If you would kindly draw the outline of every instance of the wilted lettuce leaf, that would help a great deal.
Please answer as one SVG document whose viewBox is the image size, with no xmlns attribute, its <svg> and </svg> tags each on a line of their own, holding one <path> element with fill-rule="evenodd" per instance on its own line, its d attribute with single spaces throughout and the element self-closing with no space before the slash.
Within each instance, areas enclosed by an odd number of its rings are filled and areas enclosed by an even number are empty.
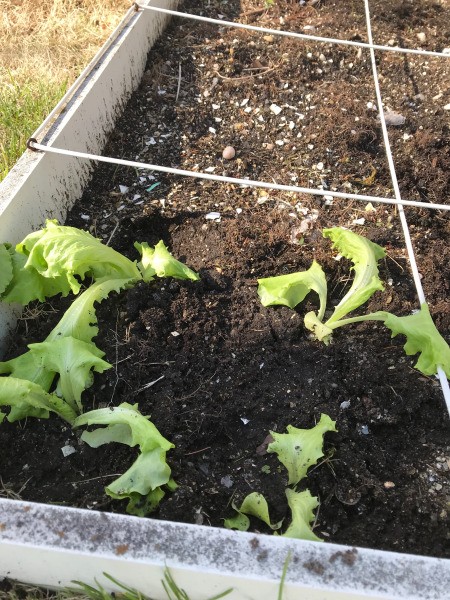
<svg viewBox="0 0 450 600">
<path fill-rule="evenodd" d="M 29 416 L 38 416 L 42 418 L 48 418 L 50 411 L 54 412 L 71 424 L 75 420 L 76 414 L 69 405 L 60 398 L 54 394 L 48 394 L 38 385 L 29 381 L 12 377 L 0 378 L 0 406 L 6 406 L 19 407 L 17 412 L 10 411 L 7 419 L 11 422 Z M 0 419 L 0 423 L 4 419 L 4 414 Z"/>
<path fill-rule="evenodd" d="M 137 242 L 133 245 L 141 253 L 142 259 L 138 266 L 142 274 L 144 281 L 151 281 L 155 274 L 159 277 L 172 277 L 180 279 L 189 279 L 195 281 L 200 279 L 199 275 L 182 263 L 173 257 L 166 247 L 162 239 L 153 249 L 145 242 L 141 244 Z"/>
<path fill-rule="evenodd" d="M 345 257 L 353 262 L 354 279 L 351 288 L 336 307 L 332 315 L 325 324 L 328 325 L 343 318 L 343 317 L 363 304 L 378 290 L 383 290 L 384 288 L 378 274 L 378 261 L 385 256 L 385 250 L 380 246 L 372 242 L 366 238 L 346 229 L 338 227 L 323 230 L 323 236 L 332 240 L 333 246 Z"/>
<path fill-rule="evenodd" d="M 224 527 L 231 529 L 237 529 L 241 531 L 247 531 L 249 527 L 250 523 L 247 515 L 253 516 L 261 520 L 268 525 L 271 529 L 275 530 L 280 528 L 282 521 L 278 523 L 272 524 L 270 519 L 268 505 L 266 500 L 262 494 L 254 492 L 246 496 L 239 508 L 233 503 L 232 504 L 233 509 L 237 512 L 237 516 L 224 520 Z"/>
<path fill-rule="evenodd" d="M 129 499 L 127 511 L 133 514 L 143 515 L 157 507 L 164 494 L 161 486 L 165 485 L 173 489 L 174 483 L 170 478 L 171 470 L 166 461 L 166 452 L 175 446 L 161 435 L 149 418 L 142 415 L 137 409 L 137 405 L 123 403 L 116 407 L 95 410 L 84 414 L 75 420 L 74 427 L 85 425 L 107 425 L 106 429 L 98 429 L 91 432 L 83 432 L 81 439 L 93 447 L 97 447 L 101 445 L 112 441 L 126 444 L 132 447 L 139 445 L 140 453 L 137 459 L 127 471 L 105 489 L 106 493 L 116 499 Z"/>
<path fill-rule="evenodd" d="M 311 267 L 306 271 L 285 275 L 260 279 L 258 281 L 258 294 L 263 306 L 280 305 L 284 305 L 293 308 L 303 301 L 310 291 L 315 291 L 319 295 L 320 305 L 318 316 L 322 319 L 326 308 L 327 290 L 327 285 L 324 273 L 320 265 L 314 260 Z"/>
<path fill-rule="evenodd" d="M 288 504 L 292 514 L 292 521 L 288 528 L 282 536 L 285 537 L 315 541 L 323 541 L 313 533 L 310 524 L 314 521 L 315 517 L 313 510 L 319 505 L 318 498 L 312 497 L 308 489 L 299 493 L 287 487 L 286 494 Z"/>
<path fill-rule="evenodd" d="M 271 431 L 270 433 L 274 440 L 268 447 L 267 451 L 276 453 L 281 463 L 285 466 L 288 471 L 289 477 L 288 485 L 295 485 L 306 476 L 309 468 L 317 463 L 318 459 L 323 456 L 323 438 L 325 433 L 329 431 L 336 431 L 335 424 L 328 415 L 322 414 L 319 423 L 314 427 L 310 429 L 299 429 L 289 425 L 287 427 L 288 434 L 281 434 Z"/>
</svg>

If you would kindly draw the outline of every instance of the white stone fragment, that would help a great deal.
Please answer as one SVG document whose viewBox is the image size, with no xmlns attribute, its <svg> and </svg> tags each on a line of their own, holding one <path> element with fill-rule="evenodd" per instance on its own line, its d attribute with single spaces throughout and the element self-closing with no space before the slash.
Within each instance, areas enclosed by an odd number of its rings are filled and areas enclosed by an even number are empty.
<svg viewBox="0 0 450 600">
<path fill-rule="evenodd" d="M 406 119 L 402 114 L 392 111 L 386 111 L 384 112 L 384 116 L 386 123 L 386 125 L 391 126 L 400 126 L 404 124 L 406 120 Z M 378 118 L 379 120 L 379 115 Z"/>
<path fill-rule="evenodd" d="M 205 170 L 205 172 L 211 173 L 215 171 L 215 167 L 211 166 L 209 168 L 208 166 Z"/>
<path fill-rule="evenodd" d="M 220 220 L 221 216 L 222 215 L 218 212 L 210 212 L 205 215 L 205 219 L 210 220 Z"/>
<path fill-rule="evenodd" d="M 450 104 L 448 104 L 443 107 L 445 111 L 446 110 L 450 110 Z"/>
<path fill-rule="evenodd" d="M 72 454 L 76 453 L 76 449 L 72 446 L 70 445 L 66 445 L 61 448 L 61 452 L 62 451 L 64 457 L 70 456 Z"/>
<path fill-rule="evenodd" d="M 176 331 L 172 331 L 171 334 L 174 337 L 176 337 L 180 336 L 180 333 Z"/>
<path fill-rule="evenodd" d="M 245 418 L 246 417 L 241 417 L 241 420 L 244 425 L 246 425 L 250 422 L 249 419 Z"/>
<path fill-rule="evenodd" d="M 271 113 L 272 111 L 275 115 L 279 115 L 281 113 L 282 109 L 281 107 L 275 104 L 272 104 L 270 107 Z"/>
<path fill-rule="evenodd" d="M 209 127 L 208 130 L 210 133 L 214 134 L 216 133 L 216 129 L 212 127 Z"/>
<path fill-rule="evenodd" d="M 129 191 L 129 187 L 123 185 L 119 185 L 120 192 L 123 194 L 125 194 Z"/>
</svg>

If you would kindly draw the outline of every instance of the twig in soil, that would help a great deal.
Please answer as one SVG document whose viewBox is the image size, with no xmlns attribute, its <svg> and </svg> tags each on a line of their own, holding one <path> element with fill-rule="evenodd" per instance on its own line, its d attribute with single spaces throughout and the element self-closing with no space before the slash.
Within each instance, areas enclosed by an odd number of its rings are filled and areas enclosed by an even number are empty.
<svg viewBox="0 0 450 600">
<path fill-rule="evenodd" d="M 211 377 L 200 384 L 197 389 L 196 389 L 191 393 L 186 396 L 182 397 L 176 400 L 182 401 L 190 398 L 193 396 L 203 387 L 210 381 L 215 377 L 216 373 L 215 371 L 214 373 Z M 187 411 L 190 412 L 192 411 Z"/>
<path fill-rule="evenodd" d="M 119 477 L 123 474 L 121 473 L 119 474 L 109 474 L 95 477 L 83 480 L 82 480 L 71 482 L 72 484 L 76 484 L 87 483 L 96 480 L 112 477 Z"/>
<path fill-rule="evenodd" d="M 25 482 L 17 492 L 6 486 L 10 484 L 4 484 L 3 480 L 0 475 L 0 486 L 1 484 L 0 493 L 0 497 L 3 497 L 14 500 L 22 500 L 21 494 L 31 479 L 31 477 L 26 480 Z"/>
<path fill-rule="evenodd" d="M 401 270 L 403 274 L 404 271 L 404 268 L 390 255 L 387 253 L 386 252 L 386 257 L 393 261 Z"/>
<path fill-rule="evenodd" d="M 178 101 L 181 85 L 181 71 L 182 73 L 181 66 L 181 62 L 179 62 L 179 69 L 178 80 L 177 91 L 175 101 L 176 104 Z"/>
<path fill-rule="evenodd" d="M 139 388 L 132 393 L 136 394 L 139 393 L 151 387 L 161 380 L 164 379 L 165 376 L 163 375 L 157 379 L 146 384 Z"/>
<path fill-rule="evenodd" d="M 106 246 L 110 246 L 109 245 L 115 233 L 119 226 L 119 221 L 117 221 L 115 226 L 107 242 L 106 241 Z"/>
<path fill-rule="evenodd" d="M 195 455 L 196 454 L 201 453 L 211 448 L 212 447 L 205 447 L 205 448 L 198 450 L 187 453 L 185 453 L 185 456 Z"/>
<path fill-rule="evenodd" d="M 251 79 L 257 77 L 261 77 L 266 75 L 273 71 L 274 71 L 280 67 L 280 64 L 270 68 L 265 68 L 266 70 L 262 72 L 244 76 L 240 77 L 229 77 L 222 75 L 218 70 L 213 72 L 220 78 L 225 81 L 234 82 L 239 82 L 245 80 Z"/>
</svg>

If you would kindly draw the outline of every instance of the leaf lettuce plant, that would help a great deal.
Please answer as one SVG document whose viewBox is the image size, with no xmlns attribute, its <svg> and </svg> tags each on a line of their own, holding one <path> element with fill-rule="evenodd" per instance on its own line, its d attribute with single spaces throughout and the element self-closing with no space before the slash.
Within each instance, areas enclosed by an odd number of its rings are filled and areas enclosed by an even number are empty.
<svg viewBox="0 0 450 600">
<path fill-rule="evenodd" d="M 127 471 L 105 488 L 106 493 L 112 498 L 120 500 L 128 499 L 127 512 L 139 516 L 145 516 L 156 509 L 165 494 L 164 487 L 172 491 L 177 487 L 171 476 L 171 470 L 166 461 L 166 453 L 175 446 L 163 437 L 152 422 L 138 411 L 137 404 L 133 405 L 125 402 L 116 407 L 100 409 L 87 412 L 76 418 L 73 424 L 74 428 L 85 425 L 107 425 L 93 431 L 84 431 L 80 438 L 91 447 L 96 448 L 107 443 L 116 442 L 132 447 L 139 446 L 139 453 L 137 459 Z"/>
<path fill-rule="evenodd" d="M 379 276 L 378 263 L 385 255 L 385 249 L 366 238 L 343 228 L 337 227 L 323 230 L 323 236 L 331 240 L 335 249 L 354 264 L 352 268 L 354 276 L 351 287 L 335 308 L 330 317 L 325 320 L 325 309 L 327 301 L 327 285 L 325 275 L 320 265 L 315 260 L 308 271 L 261 279 L 258 280 L 258 294 L 263 306 L 284 305 L 294 308 L 305 298 L 310 291 L 315 291 L 319 297 L 319 311 L 309 311 L 304 318 L 305 327 L 312 332 L 316 339 L 328 345 L 335 329 L 354 323 L 365 321 L 380 321 L 391 330 L 392 337 L 402 334 L 406 336 L 404 350 L 407 355 L 420 354 L 415 367 L 425 375 L 436 375 L 439 366 L 450 379 L 450 348 L 435 326 L 426 303 L 421 304 L 420 310 L 411 315 L 399 317 L 386 311 L 378 311 L 360 316 L 347 316 L 370 299 L 375 292 L 384 288 Z"/>
<path fill-rule="evenodd" d="M 93 372 L 102 372 L 112 367 L 103 359 L 104 353 L 92 341 L 98 332 L 95 304 L 104 301 L 112 292 L 131 287 L 140 281 L 149 282 L 155 278 L 168 276 L 196 281 L 200 276 L 172 256 L 162 241 L 152 248 L 145 243 L 134 245 L 141 254 L 141 261 L 137 264 L 104 244 L 87 232 L 73 227 L 59 225 L 57 221 L 48 220 L 44 229 L 30 234 L 13 249 L 9 244 L 0 244 L 0 301 L 26 304 L 33 300 L 42 300 L 59 293 L 64 296 L 71 292 L 78 294 L 85 279 L 90 278 L 94 283 L 77 297 L 54 329 L 43 342 L 28 345 L 29 351 L 9 361 L 0 362 L 0 374 L 15 379 L 14 386 L 5 383 L 7 377 L 0 378 L 0 406 L 11 405 L 7 419 L 12 422 L 30 416 L 47 418 L 51 410 L 70 422 L 82 411 L 81 393 L 93 383 Z M 35 393 L 33 402 L 27 402 L 30 382 L 42 388 L 42 403 L 36 401 L 37 388 L 33 388 Z M 16 396 L 9 395 L 13 388 Z"/>
<path fill-rule="evenodd" d="M 318 498 L 312 496 L 309 490 L 297 491 L 298 484 L 307 477 L 308 468 L 317 464 L 318 460 L 323 456 L 323 444 L 325 432 L 336 431 L 335 423 L 328 415 L 322 414 L 318 423 L 312 429 L 300 429 L 289 425 L 286 433 L 282 434 L 270 431 L 273 441 L 268 445 L 267 452 L 276 453 L 279 460 L 288 471 L 288 486 L 285 490 L 286 497 L 291 516 L 291 521 L 282 536 L 313 541 L 323 541 L 313 532 L 312 525 L 315 518 L 314 511 L 319 505 Z M 267 502 L 263 495 L 255 491 L 247 495 L 239 507 L 235 503 L 231 503 L 236 515 L 224 521 L 225 527 L 242 531 L 247 531 L 250 525 L 249 516 L 253 516 L 261 520 L 276 533 L 281 528 L 283 521 L 272 523 Z"/>
</svg>

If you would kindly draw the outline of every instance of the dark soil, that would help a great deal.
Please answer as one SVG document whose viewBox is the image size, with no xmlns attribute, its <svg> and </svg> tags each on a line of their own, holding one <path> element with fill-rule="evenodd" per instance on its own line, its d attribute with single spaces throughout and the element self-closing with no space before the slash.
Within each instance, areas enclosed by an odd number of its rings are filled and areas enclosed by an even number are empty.
<svg viewBox="0 0 450 600">
<path fill-rule="evenodd" d="M 100 330 L 97 342 L 115 368 L 99 376 L 84 396 L 86 409 L 128 401 L 138 406 L 177 447 L 167 455 L 179 488 L 164 499 L 154 518 L 222 526 L 232 503 L 257 490 L 267 496 L 274 520 L 286 516 L 285 471 L 279 471 L 276 457 L 259 450 L 270 430 L 283 432 L 288 424 L 309 429 L 324 412 L 336 420 L 338 433 L 326 435 L 326 460 L 311 472 L 305 485 L 321 500 L 315 533 L 330 542 L 447 557 L 450 456 L 448 417 L 438 382 L 414 370 L 415 359 L 403 354 L 404 339 L 392 338 L 380 324 L 363 324 L 339 330 L 328 347 L 310 339 L 302 324 L 302 315 L 313 308 L 314 297 L 296 310 L 262 307 L 256 293 L 256 278 L 307 269 L 315 258 L 327 273 L 331 302 L 336 304 L 350 284 L 348 261 L 335 259 L 321 228 L 346 225 L 388 249 L 380 270 L 387 289 L 374 295 L 366 310 L 386 309 L 403 316 L 418 306 L 397 210 L 388 206 L 359 203 L 248 188 L 102 165 L 66 222 L 91 231 L 131 258 L 137 258 L 132 242 L 164 240 L 175 256 L 201 273 L 200 283 L 158 280 L 110 298 L 98 307 Z M 140 89 L 132 98 L 104 154 L 200 171 L 213 167 L 215 173 L 297 185 L 350 191 L 393 197 L 376 111 L 366 106 L 375 100 L 368 54 L 357 49 L 286 39 L 176 19 L 153 51 Z M 0 471 L 6 494 L 18 493 L 23 499 L 115 511 L 126 508 L 104 495 L 104 485 L 129 467 L 135 452 L 119 445 L 91 449 L 56 418 L 1 425 Z M 404 126 L 389 130 L 403 198 L 446 203 L 450 193 L 449 112 L 442 108 L 450 102 L 450 61 L 377 53 L 385 105 L 407 117 Z M 277 0 L 266 10 L 262 0 L 186 2 L 185 11 L 272 27 L 366 41 L 363 2 L 323 2 L 301 6 L 297 1 Z M 438 329 L 450 341 L 450 289 L 449 213 L 409 208 L 407 214 L 425 293 Z M 450 8 L 446 2 L 371 1 L 376 42 L 439 50 L 450 46 Z M 59 319 L 69 299 L 28 310 L 15 335 L 8 358 L 23 352 L 28 342 L 41 341 Z M 222 150 L 230 144 L 237 150 L 233 161 L 222 160 Z M 64 459 L 60 447 L 73 444 L 77 452 Z M 205 219 L 210 211 L 220 212 L 220 221 Z M 283 109 L 278 116 L 271 112 L 272 103 Z M 151 388 L 140 389 L 161 377 Z"/>
</svg>

